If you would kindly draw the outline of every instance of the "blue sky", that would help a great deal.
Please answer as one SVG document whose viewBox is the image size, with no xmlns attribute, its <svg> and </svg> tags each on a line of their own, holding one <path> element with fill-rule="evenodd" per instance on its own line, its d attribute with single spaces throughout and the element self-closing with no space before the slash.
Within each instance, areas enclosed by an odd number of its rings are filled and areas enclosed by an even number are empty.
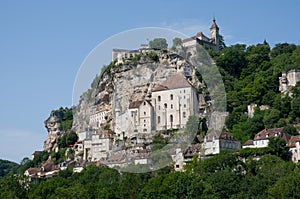
<svg viewBox="0 0 300 199">
<path fill-rule="evenodd" d="M 29 157 L 34 150 L 41 150 L 47 135 L 43 122 L 49 115 L 51 110 L 72 105 L 72 91 L 77 72 L 81 64 L 94 47 L 106 39 L 120 32 L 135 28 L 148 27 L 160 27 L 173 29 L 188 35 L 192 35 L 201 30 L 209 36 L 208 30 L 214 15 L 227 45 L 231 45 L 236 43 L 255 44 L 266 39 L 272 47 L 277 43 L 288 42 L 300 45 L 300 27 L 298 21 L 300 17 L 300 2 L 295 0 L 285 1 L 217 1 L 159 1 L 155 0 L 149 1 L 108 1 L 104 2 L 96 1 L 42 1 L 32 1 L 0 1 L 0 89 L 1 93 L 0 108 L 0 158 L 20 162 L 24 156 Z"/>
</svg>

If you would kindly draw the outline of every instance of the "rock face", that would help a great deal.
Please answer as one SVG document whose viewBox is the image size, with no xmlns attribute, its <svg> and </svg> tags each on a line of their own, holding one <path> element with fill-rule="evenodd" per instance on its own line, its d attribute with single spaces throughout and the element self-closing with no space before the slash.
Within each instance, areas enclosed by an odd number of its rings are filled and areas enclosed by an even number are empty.
<svg viewBox="0 0 300 199">
<path fill-rule="evenodd" d="M 58 149 L 58 139 L 61 133 L 60 131 L 61 125 L 61 119 L 57 116 L 53 114 L 44 122 L 45 124 L 45 126 L 48 132 L 48 136 L 45 142 L 44 143 L 44 151 L 48 152 L 49 153 Z"/>
<path fill-rule="evenodd" d="M 182 73 L 196 89 L 202 88 L 202 84 L 195 75 L 195 70 L 193 66 L 187 62 L 181 57 L 175 54 L 157 51 L 157 61 L 153 59 L 146 54 L 142 55 L 138 60 L 139 61 L 126 60 L 123 65 L 116 65 L 109 70 L 104 73 L 98 85 L 82 95 L 79 103 L 76 109 L 73 125 L 73 130 L 77 132 L 81 132 L 108 126 L 114 131 L 115 119 L 126 112 L 131 102 L 146 100 L 151 98 L 151 92 L 154 86 L 159 84 L 166 80 L 170 76 L 174 75 L 178 73 Z M 91 116 L 97 114 L 105 114 L 105 120 L 100 119 L 98 124 L 90 122 Z M 126 125 L 124 122 L 124 129 Z"/>
</svg>

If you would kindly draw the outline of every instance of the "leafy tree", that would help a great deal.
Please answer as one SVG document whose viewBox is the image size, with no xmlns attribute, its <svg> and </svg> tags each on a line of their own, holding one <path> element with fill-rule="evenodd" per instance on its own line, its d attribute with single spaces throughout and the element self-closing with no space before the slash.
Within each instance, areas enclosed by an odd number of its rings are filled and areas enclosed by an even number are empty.
<svg viewBox="0 0 300 199">
<path fill-rule="evenodd" d="M 290 160 L 289 149 L 286 145 L 286 141 L 281 138 L 276 138 L 272 137 L 274 138 L 269 138 L 269 141 L 268 146 L 271 150 L 271 154 L 275 155 L 279 157 L 280 157 L 285 160 Z"/>
<path fill-rule="evenodd" d="M 0 179 L 4 177 L 11 172 L 16 172 L 17 168 L 18 170 L 19 165 L 16 163 L 6 160 L 0 160 Z"/>
<path fill-rule="evenodd" d="M 289 174 L 278 179 L 275 184 L 268 189 L 269 198 L 279 199 L 282 198 L 300 198 L 300 187 L 299 185 L 300 173 L 299 169 L 296 169 L 296 170 Z"/>
<path fill-rule="evenodd" d="M 291 54 L 296 49 L 296 45 L 292 44 L 284 43 L 278 43 L 280 44 L 275 44 L 275 47 L 271 50 L 270 54 L 271 58 L 274 58 L 280 55 L 288 53 Z"/>
<path fill-rule="evenodd" d="M 182 39 L 177 37 L 173 39 L 173 44 L 172 49 L 175 50 L 177 46 L 183 45 L 182 44 Z"/>
<path fill-rule="evenodd" d="M 156 38 L 151 41 L 149 43 L 150 48 L 162 50 L 167 49 L 168 46 L 167 41 L 165 38 Z"/>
<path fill-rule="evenodd" d="M 221 51 L 221 52 L 220 56 L 216 58 L 216 62 L 218 66 L 226 70 L 230 75 L 239 77 L 238 76 L 240 75 L 242 68 L 244 68 L 246 63 L 245 56 L 245 51 L 246 45 L 240 44 L 238 44 L 228 47 Z"/>
<path fill-rule="evenodd" d="M 295 127 L 291 125 L 286 125 L 288 126 L 284 126 L 283 131 L 283 133 L 288 133 L 286 134 L 295 135 L 293 136 L 298 135 L 300 134 L 298 133 L 296 128 Z"/>
<path fill-rule="evenodd" d="M 281 114 L 279 110 L 275 109 L 268 109 L 270 110 L 266 110 L 265 113 L 263 120 L 264 124 L 266 128 L 270 128 L 274 127 L 276 123 L 277 123 L 280 118 L 280 114 Z"/>
</svg>

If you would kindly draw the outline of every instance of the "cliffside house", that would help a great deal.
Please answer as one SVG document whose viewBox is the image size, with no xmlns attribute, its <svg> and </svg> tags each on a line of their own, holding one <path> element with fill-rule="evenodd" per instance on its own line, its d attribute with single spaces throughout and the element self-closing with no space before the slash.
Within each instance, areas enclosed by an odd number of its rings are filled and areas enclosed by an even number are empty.
<svg viewBox="0 0 300 199">
<path fill-rule="evenodd" d="M 187 122 L 189 116 L 194 115 L 198 115 L 199 109 L 199 103 L 198 98 L 197 91 L 186 79 L 182 74 L 179 73 L 170 77 L 160 85 L 156 85 L 152 91 L 152 104 L 154 109 L 154 113 L 155 129 L 159 131 L 160 130 L 164 130 L 178 128 L 184 128 Z"/>
<path fill-rule="evenodd" d="M 210 155 L 219 154 L 221 151 L 222 150 L 226 149 L 237 150 L 241 148 L 241 145 L 240 141 L 235 138 L 227 133 L 218 130 L 214 130 L 208 134 L 204 137 L 203 147 L 204 151 L 204 155 Z"/>
<path fill-rule="evenodd" d="M 284 133 L 283 132 L 283 128 L 273 128 L 269 129 L 265 129 L 261 131 L 255 135 L 253 140 L 249 140 L 241 147 L 244 148 L 262 148 L 267 147 L 269 142 L 269 138 L 281 138 L 283 139 L 288 143 L 291 137 L 291 135 Z"/>
</svg>

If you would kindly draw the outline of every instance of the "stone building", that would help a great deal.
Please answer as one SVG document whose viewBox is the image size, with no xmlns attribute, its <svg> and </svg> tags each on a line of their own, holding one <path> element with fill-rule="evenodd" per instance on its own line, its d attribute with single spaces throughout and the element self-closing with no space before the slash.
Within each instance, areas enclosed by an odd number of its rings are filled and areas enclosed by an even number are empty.
<svg viewBox="0 0 300 199">
<path fill-rule="evenodd" d="M 206 36 L 201 32 L 199 32 L 194 36 L 183 40 L 182 43 L 183 46 L 186 47 L 196 46 L 196 44 L 199 44 L 204 47 L 205 50 L 211 49 L 215 51 L 219 51 L 220 49 L 220 39 L 219 28 L 217 24 L 215 19 L 213 19 L 213 22 L 210 28 L 210 38 Z"/>
<path fill-rule="evenodd" d="M 89 131 L 81 132 L 79 135 L 79 142 L 83 142 L 83 160 L 91 161 L 95 162 L 101 160 L 99 159 L 104 159 L 108 157 L 108 152 L 112 149 L 113 137 L 112 132 L 108 130 L 105 130 L 100 132 L 94 131 Z"/>
<path fill-rule="evenodd" d="M 265 129 L 261 131 L 255 135 L 253 140 L 249 140 L 241 147 L 244 148 L 262 148 L 267 147 L 269 142 L 269 138 L 281 138 L 283 139 L 288 143 L 291 137 L 289 134 L 283 132 L 283 128 L 281 127 L 282 128 L 277 128 Z"/>
<path fill-rule="evenodd" d="M 298 136 L 292 136 L 288 143 L 289 151 L 290 151 L 292 156 L 291 159 L 292 161 L 296 163 L 299 162 L 300 158 L 300 135 L 296 135 Z"/>
<path fill-rule="evenodd" d="M 129 104 L 130 122 L 132 126 L 134 132 L 137 133 L 151 133 L 153 129 L 154 131 L 153 118 L 153 108 L 150 102 L 146 100 L 142 100 L 144 101 L 136 101 L 132 102 Z"/>
<path fill-rule="evenodd" d="M 279 78 L 279 91 L 284 94 L 288 94 L 291 95 L 290 90 L 291 92 L 291 88 L 293 88 L 300 80 L 300 70 L 298 69 L 293 69 L 293 70 L 282 72 L 282 76 L 280 77 Z"/>
<path fill-rule="evenodd" d="M 235 138 L 227 133 L 218 130 L 214 130 L 208 134 L 204 137 L 203 147 L 204 151 L 204 155 L 211 155 L 218 154 L 222 151 L 220 150 L 228 149 L 237 150 L 241 148 L 241 144 L 240 141 Z"/>
<path fill-rule="evenodd" d="M 176 128 L 184 128 L 187 122 L 189 116 L 194 115 L 198 115 L 199 109 L 199 105 L 197 92 L 195 88 L 189 83 L 183 75 L 179 73 L 170 77 L 163 83 L 154 87 L 152 91 L 152 104 L 154 108 L 154 113 L 155 129 L 159 131 L 160 130 L 164 130 Z"/>
</svg>

